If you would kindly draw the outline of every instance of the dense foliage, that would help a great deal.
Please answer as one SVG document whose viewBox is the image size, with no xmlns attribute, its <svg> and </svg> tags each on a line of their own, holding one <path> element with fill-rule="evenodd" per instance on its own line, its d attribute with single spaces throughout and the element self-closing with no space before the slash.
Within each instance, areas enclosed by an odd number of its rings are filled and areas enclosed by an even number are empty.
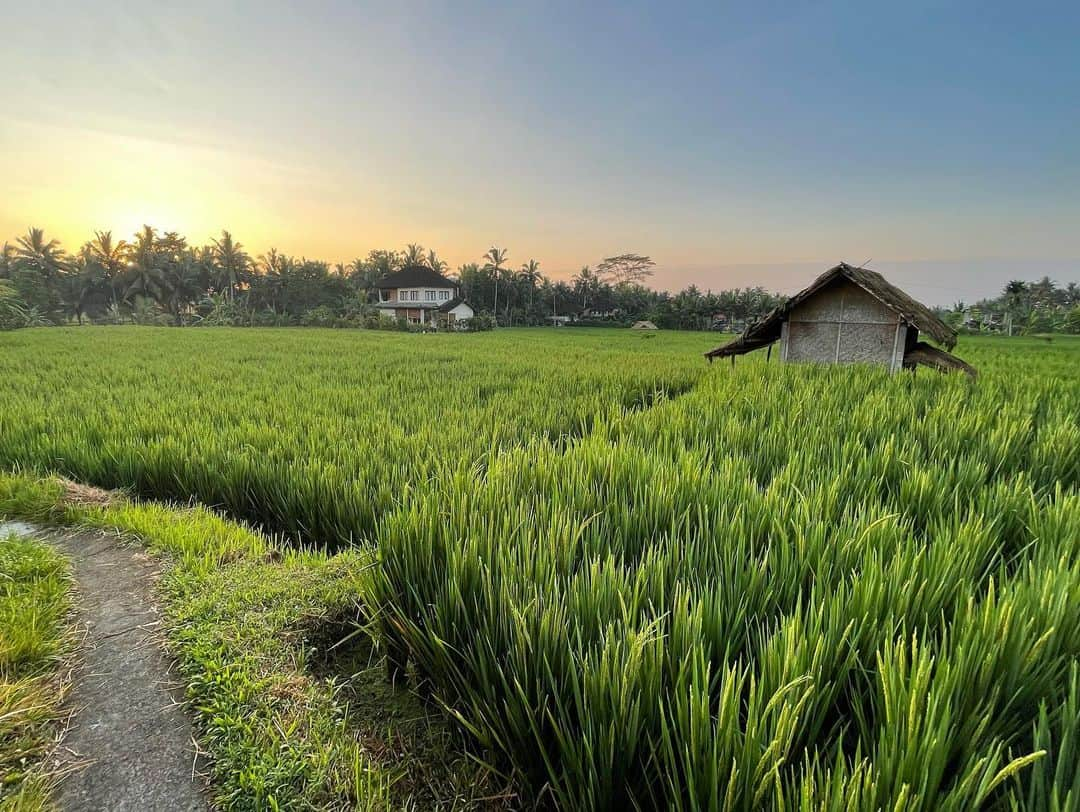
<svg viewBox="0 0 1080 812">
<path fill-rule="evenodd" d="M 706 366 L 699 354 L 715 341 L 705 334 L 521 331 L 479 335 L 409 336 L 332 332 L 89 329 L 0 336 L 0 465 L 36 466 L 104 485 L 128 485 L 145 494 L 203 501 L 325 545 L 376 541 L 379 562 L 362 591 L 391 649 L 530 792 L 566 808 L 805 809 L 1073 809 L 1080 798 L 1080 471 L 1080 346 L 1073 340 L 965 338 L 958 353 L 981 369 L 978 381 L 928 374 L 890 376 L 871 368 L 781 366 L 754 355 L 732 368 Z"/>
<path fill-rule="evenodd" d="M 990 332 L 1015 334 L 1026 333 L 1049 333 L 1053 332 L 1080 334 L 1080 287 L 1075 281 L 1061 286 L 1046 276 L 1034 282 L 1011 280 L 998 296 L 980 300 L 973 305 L 958 301 L 951 309 L 940 314 L 948 323 L 958 329 L 973 332 Z"/>
<path fill-rule="evenodd" d="M 425 265 L 456 279 L 462 295 L 480 315 L 476 325 L 548 325 L 553 315 L 583 325 L 629 325 L 638 320 L 650 320 L 662 328 L 740 330 L 784 300 L 761 287 L 703 292 L 693 285 L 674 295 L 646 287 L 655 263 L 648 257 L 627 253 L 602 260 L 594 270 L 585 265 L 569 282 L 547 279 L 534 259 L 512 268 L 507 250 L 492 246 L 478 263 L 465 263 L 453 274 L 435 252 L 411 243 L 404 251 L 376 250 L 345 265 L 292 257 L 272 249 L 255 259 L 226 231 L 209 245 L 195 248 L 181 235 L 145 227 L 129 241 L 115 240 L 110 232 L 99 232 L 72 257 L 37 228 L 0 249 L 0 329 L 89 320 L 100 323 L 195 324 L 218 326 L 302 326 L 406 329 L 370 306 L 377 298 L 374 286 L 380 278 L 407 265 Z M 1080 290 L 1074 282 L 1062 287 L 1045 277 L 1037 282 L 1011 281 L 999 297 L 939 311 L 942 318 L 959 330 L 1018 333 L 1080 333 Z"/>
<path fill-rule="evenodd" d="M 19 313 L 10 326 L 90 320 L 97 323 L 198 324 L 221 326 L 313 326 L 390 327 L 370 305 L 376 299 L 374 285 L 381 277 L 407 265 L 423 264 L 458 280 L 462 295 L 478 311 L 506 326 L 547 324 L 553 314 L 587 322 L 623 324 L 647 318 L 666 328 L 700 329 L 744 323 L 766 313 L 781 300 L 760 288 L 704 293 L 692 286 L 674 296 L 645 287 L 653 265 L 650 258 L 629 254 L 604 259 L 594 271 L 585 266 L 570 282 L 547 279 L 534 259 L 512 268 L 507 250 L 494 247 L 477 263 L 467 263 L 452 274 L 437 254 L 412 243 L 403 251 L 375 250 L 344 265 L 287 256 L 273 249 L 255 259 L 227 232 L 207 246 L 192 247 L 182 235 L 145 228 L 128 241 L 116 239 L 110 232 L 99 232 L 72 256 L 37 228 L 0 249 L 0 280 L 6 280 L 18 296 Z M 0 329 L 5 328 L 3 296 L 0 291 Z"/>
</svg>

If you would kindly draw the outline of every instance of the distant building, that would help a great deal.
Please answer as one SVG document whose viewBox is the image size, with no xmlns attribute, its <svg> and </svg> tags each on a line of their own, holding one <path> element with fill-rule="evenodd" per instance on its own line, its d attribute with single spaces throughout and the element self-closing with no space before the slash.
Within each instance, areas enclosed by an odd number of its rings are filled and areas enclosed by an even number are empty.
<svg viewBox="0 0 1080 812">
<path fill-rule="evenodd" d="M 738 338 L 707 353 L 707 359 L 733 357 L 765 347 L 780 343 L 780 358 L 782 362 L 865 363 L 881 365 L 893 371 L 922 364 L 944 371 L 959 370 L 974 376 L 975 370 L 960 359 L 919 339 L 923 333 L 950 351 L 956 344 L 956 333 L 927 308 L 888 282 L 876 272 L 842 263 L 823 274 L 809 286 L 746 330 Z"/>
<path fill-rule="evenodd" d="M 581 314 L 581 318 L 586 319 L 595 319 L 604 320 L 617 318 L 620 314 L 619 308 L 607 308 L 591 307 L 585 309 Z"/>
<path fill-rule="evenodd" d="M 428 267 L 416 265 L 407 267 L 382 278 L 374 285 L 380 298 L 375 306 L 390 317 L 406 319 L 409 323 L 454 329 L 461 321 L 472 318 L 475 314 L 471 306 L 459 297 L 457 283 Z"/>
</svg>

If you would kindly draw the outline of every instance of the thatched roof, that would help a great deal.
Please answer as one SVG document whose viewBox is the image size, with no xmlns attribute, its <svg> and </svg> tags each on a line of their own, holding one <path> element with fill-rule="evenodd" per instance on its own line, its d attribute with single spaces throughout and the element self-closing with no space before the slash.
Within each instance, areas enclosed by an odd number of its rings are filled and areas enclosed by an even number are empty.
<svg viewBox="0 0 1080 812">
<path fill-rule="evenodd" d="M 956 333 L 937 317 L 930 309 L 887 281 L 877 272 L 841 263 L 820 276 L 807 288 L 793 296 L 762 319 L 752 325 L 738 338 L 707 353 L 706 358 L 712 359 L 744 354 L 775 342 L 780 338 L 782 326 L 793 309 L 830 285 L 839 278 L 845 278 L 868 292 L 907 323 L 949 349 L 956 344 Z"/>
<path fill-rule="evenodd" d="M 940 372 L 962 372 L 973 378 L 977 377 L 977 370 L 961 359 L 947 352 L 920 341 L 905 353 L 904 360 L 904 366 L 911 369 L 920 365 L 935 369 Z"/>
</svg>

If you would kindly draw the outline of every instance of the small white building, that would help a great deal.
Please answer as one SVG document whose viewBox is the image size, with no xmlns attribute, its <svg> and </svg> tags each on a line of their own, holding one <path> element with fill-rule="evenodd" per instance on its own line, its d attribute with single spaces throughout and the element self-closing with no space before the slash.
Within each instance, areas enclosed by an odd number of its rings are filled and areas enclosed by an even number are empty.
<svg viewBox="0 0 1080 812">
<path fill-rule="evenodd" d="M 461 321 L 473 318 L 475 314 L 473 308 L 459 296 L 457 284 L 452 280 L 429 268 L 422 266 L 410 266 L 381 278 L 375 285 L 380 300 L 374 305 L 383 313 L 392 318 L 403 318 L 414 324 L 456 329 Z"/>
</svg>

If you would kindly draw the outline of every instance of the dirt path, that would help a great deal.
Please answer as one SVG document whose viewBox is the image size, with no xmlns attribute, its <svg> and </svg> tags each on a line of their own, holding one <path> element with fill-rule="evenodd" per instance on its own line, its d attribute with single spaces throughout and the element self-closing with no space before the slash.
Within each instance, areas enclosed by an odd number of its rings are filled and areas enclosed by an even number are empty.
<svg viewBox="0 0 1080 812">
<path fill-rule="evenodd" d="M 75 768 L 62 779 L 55 797 L 61 809 L 70 812 L 86 810 L 135 811 L 178 810 L 183 812 L 209 809 L 192 740 L 191 721 L 178 703 L 183 698 L 172 683 L 169 662 L 159 644 L 159 619 L 150 593 L 155 571 L 153 561 L 134 546 L 121 544 L 114 536 L 88 532 L 71 533 L 47 531 L 36 535 L 53 544 L 69 558 L 77 587 L 78 620 L 86 630 L 69 702 L 74 715 L 58 755 L 61 769 Z M 24 533 L 31 528 L 0 523 L 0 535 L 7 530 Z"/>
</svg>

